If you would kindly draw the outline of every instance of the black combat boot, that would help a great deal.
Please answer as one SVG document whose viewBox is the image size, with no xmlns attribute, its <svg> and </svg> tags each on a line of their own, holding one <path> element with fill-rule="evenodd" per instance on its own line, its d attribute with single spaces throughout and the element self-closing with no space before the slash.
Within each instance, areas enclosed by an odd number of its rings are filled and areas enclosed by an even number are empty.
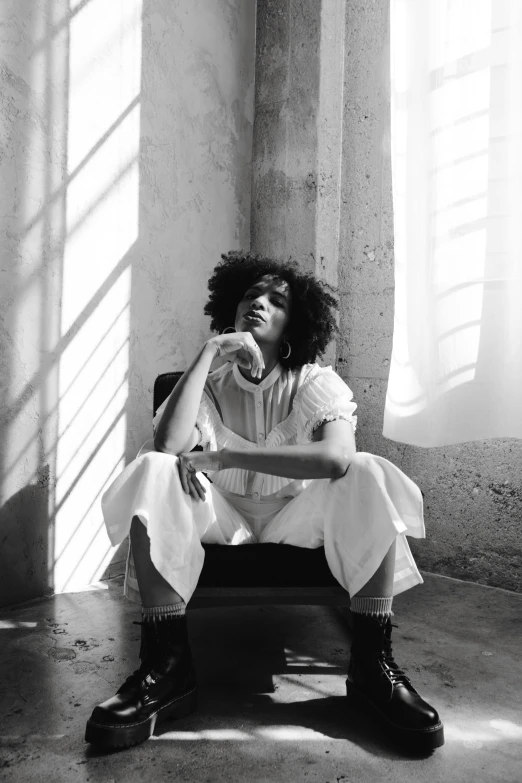
<svg viewBox="0 0 522 783">
<path fill-rule="evenodd" d="M 114 696 L 96 707 L 87 723 L 85 741 L 104 749 L 122 748 L 138 744 L 149 738 L 160 721 L 182 717 L 195 710 L 197 703 L 197 685 L 187 633 L 186 616 L 142 622 L 142 639 L 140 653 L 141 666 L 123 684 Z"/>
<path fill-rule="evenodd" d="M 384 618 L 369 615 L 354 613 L 354 639 L 351 649 L 351 656 L 346 684 L 348 697 L 359 696 L 380 716 L 394 737 L 410 750 L 421 753 L 427 752 L 443 745 L 444 741 L 443 725 L 435 709 L 423 700 L 393 658 L 391 640 L 392 625 L 390 617 Z"/>
</svg>

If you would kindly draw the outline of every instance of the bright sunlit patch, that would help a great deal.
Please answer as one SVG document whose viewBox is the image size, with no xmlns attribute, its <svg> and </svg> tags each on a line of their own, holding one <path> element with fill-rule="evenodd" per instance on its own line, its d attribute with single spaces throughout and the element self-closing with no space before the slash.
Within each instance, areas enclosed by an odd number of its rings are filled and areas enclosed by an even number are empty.
<svg viewBox="0 0 522 783">
<path fill-rule="evenodd" d="M 138 230 L 139 191 L 138 172 L 139 128 L 139 107 L 135 107 L 122 124 L 110 137 L 73 181 L 68 190 L 67 209 L 68 240 L 64 259 L 62 333 L 66 333 L 81 313 L 90 303 L 136 239 Z"/>
<path fill-rule="evenodd" d="M 270 726 L 268 727 L 261 727 L 256 731 L 256 735 L 264 739 L 283 741 L 311 741 L 324 740 L 324 735 L 306 727 L 296 726 Z"/>
<path fill-rule="evenodd" d="M 295 653 L 290 649 L 285 649 L 286 665 L 289 666 L 309 666 L 325 668 L 337 668 L 335 664 L 331 664 L 310 656 Z"/>
<path fill-rule="evenodd" d="M 7 620 L 0 620 L 0 630 L 9 629 L 14 629 L 37 628 L 37 622 L 26 622 Z"/>
<path fill-rule="evenodd" d="M 56 493 L 56 502 L 60 504 L 85 464 L 97 450 L 102 440 L 126 404 L 127 391 L 129 323 L 130 270 L 126 269 L 63 353 L 60 378 L 60 397 L 59 452 L 57 468 L 60 476 L 60 484 Z M 110 325 L 115 313 L 123 307 L 121 315 Z"/>
<path fill-rule="evenodd" d="M 474 725 L 469 726 L 465 729 L 459 726 L 445 723 L 444 731 L 447 740 L 459 741 L 468 747 L 481 747 L 485 743 L 490 743 L 508 740 L 514 740 L 519 741 L 522 737 L 522 727 L 512 721 L 501 719 L 492 719 L 494 720 L 476 722 Z"/>
<path fill-rule="evenodd" d="M 252 735 L 243 731 L 232 729 L 215 729 L 213 730 L 191 731 L 172 731 L 163 733 L 158 736 L 152 736 L 151 739 L 156 740 L 176 740 L 189 741 L 200 740 L 223 741 L 241 741 L 254 739 Z"/>
<path fill-rule="evenodd" d="M 391 132 L 395 267 L 395 321 L 383 434 L 393 440 L 430 447 L 474 438 L 474 412 L 481 409 L 498 376 L 492 371 L 486 383 L 479 383 L 496 352 L 495 344 L 505 343 L 506 334 L 519 334 L 517 315 L 512 315 L 508 292 L 520 284 L 519 260 L 522 246 L 519 213 L 522 184 L 520 177 L 520 48 L 516 41 L 522 17 L 517 3 L 495 4 L 490 0 L 474 1 L 472 25 L 467 5 L 457 0 L 426 0 L 420 4 L 405 0 L 391 0 Z"/>
<path fill-rule="evenodd" d="M 76 587 L 72 587 L 66 586 L 66 593 L 89 592 L 96 592 L 105 591 L 109 589 L 109 585 L 107 583 L 98 581 L 86 585 L 82 584 Z"/>
<path fill-rule="evenodd" d="M 522 726 L 516 724 L 508 720 L 496 719 L 489 722 L 491 727 L 505 737 L 511 739 L 522 739 Z"/>
<path fill-rule="evenodd" d="M 339 690 L 343 691 L 343 686 L 339 687 L 339 683 L 344 680 L 345 675 L 344 670 L 341 676 L 339 669 L 324 668 L 320 673 L 314 670 L 304 678 L 299 674 L 292 673 L 291 667 L 288 674 L 278 674 L 275 678 L 275 684 L 286 686 L 277 689 L 272 698 L 273 702 L 278 704 L 304 702 L 312 698 L 334 696 L 339 695 Z M 324 672 L 335 676 L 329 676 L 327 680 L 323 680 Z"/>
<path fill-rule="evenodd" d="M 57 510 L 55 520 L 55 583 L 57 591 L 70 590 L 97 580 L 103 572 L 114 550 L 110 545 L 102 520 L 99 501 L 109 481 L 114 459 L 117 463 L 117 469 L 112 471 L 112 477 L 123 468 L 124 464 L 122 449 L 126 435 L 126 424 L 124 415 L 120 417 L 91 459 L 83 468 L 75 483 Z"/>
<path fill-rule="evenodd" d="M 124 465 L 127 432 L 126 411 L 128 392 L 131 272 L 127 256 L 137 238 L 139 227 L 139 171 L 141 47 L 141 0 L 107 4 L 104 0 L 89 0 L 71 19 L 70 30 L 68 143 L 67 147 L 69 180 L 66 198 L 66 241 L 63 264 L 59 393 L 60 397 L 56 459 L 57 484 L 55 490 L 53 513 L 54 590 L 101 589 L 98 581 L 113 553 L 101 518 L 100 499 L 105 489 Z"/>
<path fill-rule="evenodd" d="M 294 726 L 270 726 L 268 727 L 257 727 L 249 732 L 232 729 L 211 729 L 199 731 L 172 731 L 163 733 L 158 736 L 152 736 L 153 740 L 190 741 L 249 741 L 263 739 L 281 741 L 323 741 L 325 736 L 306 727 Z"/>
<path fill-rule="evenodd" d="M 481 138 L 489 142 L 489 122 L 487 128 L 488 134 L 484 139 L 484 114 L 488 112 L 490 99 L 490 80 L 491 76 L 489 67 L 454 78 L 442 79 L 440 87 L 431 92 L 429 105 L 431 124 L 430 130 L 436 150 L 439 146 L 449 154 L 447 145 L 448 135 L 439 132 L 453 127 L 453 133 L 458 133 L 458 124 L 463 123 L 469 132 L 472 142 L 477 132 L 471 121 L 482 117 L 482 125 L 476 126 L 482 129 Z M 450 131 L 449 139 L 453 137 Z M 459 157 L 454 154 L 453 159 Z"/>
<path fill-rule="evenodd" d="M 124 2 L 108 3 L 104 0 L 90 0 L 72 20 L 70 27 L 70 72 L 68 166 L 70 172 L 76 169 L 140 92 L 141 66 L 141 0 L 128 0 Z"/>
<path fill-rule="evenodd" d="M 459 72 L 459 67 L 461 62 L 467 63 L 471 55 L 484 50 L 490 45 L 491 37 L 492 0 L 473 0 L 472 21 L 470 17 L 470 6 L 465 2 L 450 2 L 437 0 L 431 4 L 429 21 L 431 37 L 431 45 L 429 50 L 430 68 L 437 68 L 446 66 L 446 71 L 450 76 Z M 410 0 L 400 0 L 407 3 Z"/>
</svg>

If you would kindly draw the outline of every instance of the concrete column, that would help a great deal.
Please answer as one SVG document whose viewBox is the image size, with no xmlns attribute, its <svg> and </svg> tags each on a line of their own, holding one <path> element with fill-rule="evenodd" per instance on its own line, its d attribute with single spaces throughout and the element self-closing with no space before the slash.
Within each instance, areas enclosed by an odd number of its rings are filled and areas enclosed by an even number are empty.
<svg viewBox="0 0 522 783">
<path fill-rule="evenodd" d="M 343 93 L 345 0 L 257 0 L 256 79 L 252 179 L 251 250 L 266 255 L 298 261 L 303 270 L 313 273 L 335 286 L 337 282 L 339 242 Z"/>
</svg>

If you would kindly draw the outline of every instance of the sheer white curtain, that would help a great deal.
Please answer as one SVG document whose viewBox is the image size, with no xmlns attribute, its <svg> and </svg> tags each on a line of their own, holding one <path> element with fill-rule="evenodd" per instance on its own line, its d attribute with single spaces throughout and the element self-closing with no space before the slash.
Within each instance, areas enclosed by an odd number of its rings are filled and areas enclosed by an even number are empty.
<svg viewBox="0 0 522 783">
<path fill-rule="evenodd" d="M 396 280 L 394 339 L 383 432 L 389 439 L 421 446 L 435 446 L 493 437 L 522 437 L 522 0 L 391 0 L 392 177 L 393 181 Z"/>
</svg>

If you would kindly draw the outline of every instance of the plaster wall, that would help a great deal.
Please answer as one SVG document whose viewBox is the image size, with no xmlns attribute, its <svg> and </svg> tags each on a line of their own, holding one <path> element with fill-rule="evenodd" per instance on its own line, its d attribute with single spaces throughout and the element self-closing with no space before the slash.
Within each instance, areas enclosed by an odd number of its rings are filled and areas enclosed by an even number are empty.
<svg viewBox="0 0 522 783">
<path fill-rule="evenodd" d="M 0 275 L 0 603 L 9 604 L 54 591 L 78 589 L 99 578 L 116 555 L 101 524 L 100 495 L 151 432 L 152 384 L 158 372 L 185 367 L 209 332 L 202 309 L 206 296 L 206 281 L 221 252 L 250 245 L 250 169 L 253 117 L 255 0 L 133 0 L 109 5 L 103 0 L 9 0 L 0 5 L 0 89 L 1 264 Z"/>
<path fill-rule="evenodd" d="M 419 567 L 433 572 L 515 590 L 522 590 L 520 531 L 522 516 L 522 442 L 514 439 L 479 441 L 441 448 L 421 449 L 387 440 L 382 435 L 383 414 L 392 343 L 394 302 L 393 215 L 391 181 L 389 108 L 389 0 L 346 0 L 342 197 L 339 276 L 342 339 L 338 345 L 338 370 L 353 390 L 359 405 L 358 449 L 388 457 L 420 486 L 425 496 L 426 541 L 411 541 Z"/>
</svg>

